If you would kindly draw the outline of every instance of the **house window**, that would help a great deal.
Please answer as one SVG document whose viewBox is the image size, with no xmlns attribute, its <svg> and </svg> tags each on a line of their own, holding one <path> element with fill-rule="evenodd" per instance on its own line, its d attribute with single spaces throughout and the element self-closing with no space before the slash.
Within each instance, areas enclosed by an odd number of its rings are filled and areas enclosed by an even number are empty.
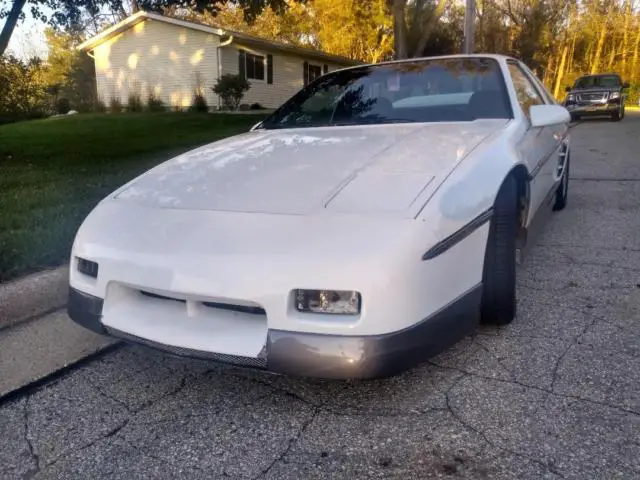
<svg viewBox="0 0 640 480">
<path fill-rule="evenodd" d="M 245 75 L 247 79 L 264 80 L 265 78 L 265 57 L 263 56 L 246 53 L 245 56 Z"/>
<path fill-rule="evenodd" d="M 309 83 L 320 77 L 322 74 L 322 69 L 320 65 L 315 65 L 309 64 L 308 67 L 308 75 Z"/>
</svg>

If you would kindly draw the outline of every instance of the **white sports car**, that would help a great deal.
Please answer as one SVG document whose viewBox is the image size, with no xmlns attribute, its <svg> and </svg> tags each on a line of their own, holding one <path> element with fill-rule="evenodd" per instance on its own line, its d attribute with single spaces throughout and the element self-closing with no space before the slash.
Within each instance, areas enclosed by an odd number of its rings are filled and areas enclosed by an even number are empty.
<svg viewBox="0 0 640 480">
<path fill-rule="evenodd" d="M 69 312 L 71 319 L 92 330 L 178 354 L 255 367 L 282 374 L 345 379 L 393 376 L 439 353 L 473 330 L 479 321 L 508 324 L 516 313 L 515 282 L 517 256 L 529 243 L 539 213 L 564 208 L 568 197 L 570 113 L 554 99 L 530 70 L 518 60 L 496 55 L 458 55 L 397 61 L 344 69 L 321 76 L 247 133 L 206 145 L 167 161 L 126 184 L 97 205 L 79 229 L 71 253 Z"/>
</svg>

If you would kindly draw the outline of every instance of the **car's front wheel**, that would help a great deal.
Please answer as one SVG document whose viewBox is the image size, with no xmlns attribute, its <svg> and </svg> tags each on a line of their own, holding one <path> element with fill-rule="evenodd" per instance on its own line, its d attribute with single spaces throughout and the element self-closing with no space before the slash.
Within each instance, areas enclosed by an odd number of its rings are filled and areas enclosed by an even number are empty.
<svg viewBox="0 0 640 480">
<path fill-rule="evenodd" d="M 489 233 L 485 255 L 483 274 L 483 293 L 481 309 L 481 322 L 502 325 L 508 324 L 515 318 L 516 310 L 516 239 L 518 224 L 517 181 L 513 176 L 509 176 L 502 185 L 495 201 L 493 215 L 490 225 Z"/>
<path fill-rule="evenodd" d="M 553 208 L 554 211 L 558 211 L 563 210 L 566 206 L 568 198 L 569 177 L 570 171 L 570 154 L 568 150 L 566 152 L 566 157 L 561 181 L 556 192 Z"/>
</svg>

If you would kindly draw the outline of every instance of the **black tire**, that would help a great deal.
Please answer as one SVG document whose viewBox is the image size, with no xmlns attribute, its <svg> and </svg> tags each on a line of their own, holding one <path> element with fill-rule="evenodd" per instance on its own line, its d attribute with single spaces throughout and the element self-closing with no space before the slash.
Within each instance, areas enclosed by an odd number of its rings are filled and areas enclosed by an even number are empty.
<svg viewBox="0 0 640 480">
<path fill-rule="evenodd" d="M 556 191 L 555 199 L 553 207 L 553 211 L 558 211 L 563 210 L 566 206 L 568 198 L 569 177 L 570 173 L 570 152 L 567 152 L 566 164 L 564 170 L 562 179 Z"/>
<path fill-rule="evenodd" d="M 617 111 L 612 114 L 611 119 L 612 121 L 617 122 L 621 120 L 620 112 L 618 111 Z"/>
<path fill-rule="evenodd" d="M 581 116 L 572 113 L 571 116 L 571 121 L 574 122 L 580 121 Z"/>
<path fill-rule="evenodd" d="M 483 275 L 483 290 L 481 310 L 481 322 L 502 325 L 508 324 L 515 318 L 516 310 L 516 238 L 518 225 L 517 182 L 513 176 L 509 176 L 504 182 L 500 189 L 494 205 L 494 211 L 490 226 L 485 256 Z"/>
</svg>

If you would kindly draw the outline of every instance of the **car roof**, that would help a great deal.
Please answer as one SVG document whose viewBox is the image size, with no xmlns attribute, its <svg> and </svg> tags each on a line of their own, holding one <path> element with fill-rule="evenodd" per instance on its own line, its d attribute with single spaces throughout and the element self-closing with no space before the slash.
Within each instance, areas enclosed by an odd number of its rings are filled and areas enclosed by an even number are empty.
<svg viewBox="0 0 640 480">
<path fill-rule="evenodd" d="M 590 74 L 586 74 L 579 77 L 579 79 L 584 78 L 594 77 L 607 76 L 613 76 L 620 77 L 620 74 L 613 72 L 609 72 L 611 73 L 604 73 Z"/>
</svg>

